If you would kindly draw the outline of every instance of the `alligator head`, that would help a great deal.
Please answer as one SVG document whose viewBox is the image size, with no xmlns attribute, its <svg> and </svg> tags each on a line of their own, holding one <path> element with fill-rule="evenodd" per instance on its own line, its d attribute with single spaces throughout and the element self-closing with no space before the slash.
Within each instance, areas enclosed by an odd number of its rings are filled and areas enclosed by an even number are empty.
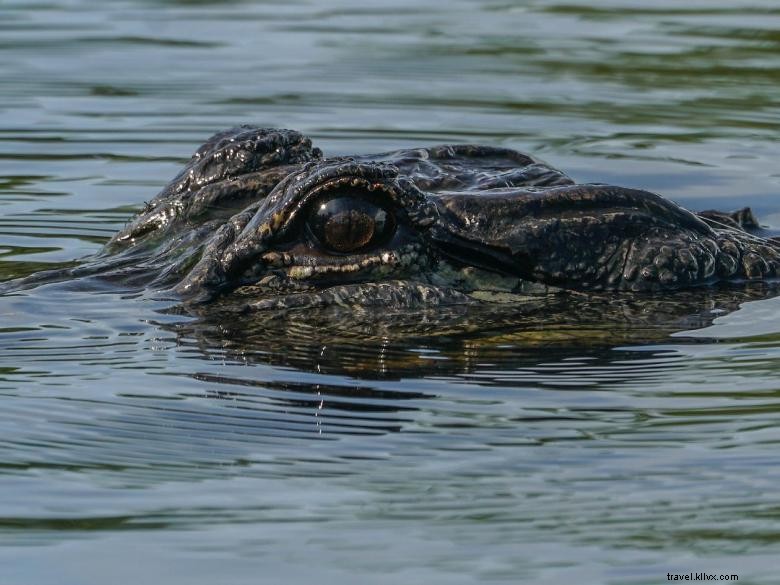
<svg viewBox="0 0 780 585">
<path fill-rule="evenodd" d="M 175 293 L 184 300 L 198 302 L 229 296 L 251 309 L 374 304 L 401 306 L 519 300 L 529 293 L 556 290 L 587 291 L 651 291 L 682 288 L 734 279 L 763 279 L 776 276 L 780 267 L 780 248 L 770 240 L 748 234 L 752 215 L 694 214 L 651 192 L 599 184 L 576 184 L 563 173 L 531 157 L 512 150 L 471 145 L 411 149 L 370 156 L 326 158 L 299 132 L 245 126 L 217 134 L 199 149 L 181 173 L 130 224 L 110 241 L 104 254 L 91 264 L 103 273 Z"/>
</svg>

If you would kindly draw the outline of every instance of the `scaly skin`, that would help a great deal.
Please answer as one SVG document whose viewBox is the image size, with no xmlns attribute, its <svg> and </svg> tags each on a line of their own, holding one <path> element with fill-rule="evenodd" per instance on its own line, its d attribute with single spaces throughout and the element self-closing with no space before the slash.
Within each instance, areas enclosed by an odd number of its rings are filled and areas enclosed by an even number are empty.
<svg viewBox="0 0 780 585">
<path fill-rule="evenodd" d="M 404 306 L 522 301 L 530 293 L 550 291 L 661 291 L 736 280 L 764 280 L 776 277 L 780 268 L 780 246 L 745 230 L 758 226 L 748 209 L 731 215 L 711 211 L 696 215 L 651 192 L 606 185 L 576 184 L 566 175 L 529 156 L 511 150 L 472 145 L 440 146 L 365 156 L 326 158 L 300 132 L 244 126 L 216 134 L 198 150 L 182 172 L 123 230 L 113 238 L 99 258 L 69 272 L 73 276 L 96 273 L 158 290 L 170 290 L 186 302 L 204 302 L 231 295 L 249 310 L 316 307 L 334 304 Z"/>
</svg>

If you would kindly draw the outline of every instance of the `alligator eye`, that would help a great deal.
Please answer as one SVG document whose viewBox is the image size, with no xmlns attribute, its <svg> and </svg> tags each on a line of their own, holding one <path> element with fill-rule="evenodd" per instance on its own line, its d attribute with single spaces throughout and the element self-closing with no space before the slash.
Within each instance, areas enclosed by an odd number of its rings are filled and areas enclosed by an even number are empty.
<svg viewBox="0 0 780 585">
<path fill-rule="evenodd" d="M 319 244 L 327 251 L 342 254 L 353 253 L 369 249 L 387 242 L 395 230 L 395 222 L 391 214 L 381 207 L 369 201 L 352 197 L 338 197 L 316 203 L 307 220 L 308 229 Z"/>
</svg>

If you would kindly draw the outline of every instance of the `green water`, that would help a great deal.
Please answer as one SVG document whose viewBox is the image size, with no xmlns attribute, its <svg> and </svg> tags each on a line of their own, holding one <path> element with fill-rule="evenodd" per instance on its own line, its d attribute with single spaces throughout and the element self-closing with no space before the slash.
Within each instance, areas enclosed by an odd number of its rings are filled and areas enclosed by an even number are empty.
<svg viewBox="0 0 780 585">
<path fill-rule="evenodd" d="M 159 303 L 127 296 L 120 290 L 83 291 L 48 286 L 0 299 L 0 581 L 7 585 L 339 583 L 583 583 L 650 584 L 667 582 L 667 573 L 737 574 L 741 583 L 777 583 L 780 545 L 780 298 L 752 302 L 688 331 L 651 336 L 631 329 L 581 335 L 553 323 L 523 336 L 497 329 L 428 338 L 326 338 L 304 328 L 283 339 L 258 332 L 245 338 L 189 327 Z M 197 146 L 213 132 L 243 122 L 306 131 L 327 154 L 361 153 L 445 142 L 483 142 L 533 152 L 581 181 L 610 182 L 658 191 L 692 209 L 753 207 L 767 226 L 780 229 L 780 5 L 774 0 L 444 2 L 302 0 L 297 2 L 20 0 L 0 3 L 0 272 L 4 279 L 70 263 L 94 252 L 173 176 Z"/>
</svg>

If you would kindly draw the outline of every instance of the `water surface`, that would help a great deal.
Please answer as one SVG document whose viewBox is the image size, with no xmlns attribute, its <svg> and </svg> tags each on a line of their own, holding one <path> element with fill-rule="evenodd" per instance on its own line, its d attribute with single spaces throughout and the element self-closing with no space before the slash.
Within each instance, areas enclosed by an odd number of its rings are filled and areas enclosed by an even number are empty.
<svg viewBox="0 0 780 585">
<path fill-rule="evenodd" d="M 283 330 L 206 326 L 165 310 L 168 305 L 110 289 L 91 291 L 53 285 L 0 299 L 0 575 L 3 584 L 206 583 L 663 583 L 668 572 L 738 573 L 741 583 L 776 583 L 780 509 L 780 299 L 713 307 L 676 329 L 591 324 L 587 330 L 559 320 L 522 328 L 489 322 L 484 327 L 424 336 L 329 334 L 299 322 Z M 753 207 L 766 225 L 779 229 L 780 9 L 773 0 L 615 1 L 546 0 L 473 2 L 310 0 L 283 3 L 174 0 L 53 1 L 0 4 L 0 277 L 6 279 L 69 264 L 98 250 L 176 171 L 210 133 L 243 122 L 306 131 L 327 154 L 361 153 L 445 142 L 482 142 L 533 152 L 582 181 L 602 181 L 655 190 L 693 209 Z"/>
</svg>

